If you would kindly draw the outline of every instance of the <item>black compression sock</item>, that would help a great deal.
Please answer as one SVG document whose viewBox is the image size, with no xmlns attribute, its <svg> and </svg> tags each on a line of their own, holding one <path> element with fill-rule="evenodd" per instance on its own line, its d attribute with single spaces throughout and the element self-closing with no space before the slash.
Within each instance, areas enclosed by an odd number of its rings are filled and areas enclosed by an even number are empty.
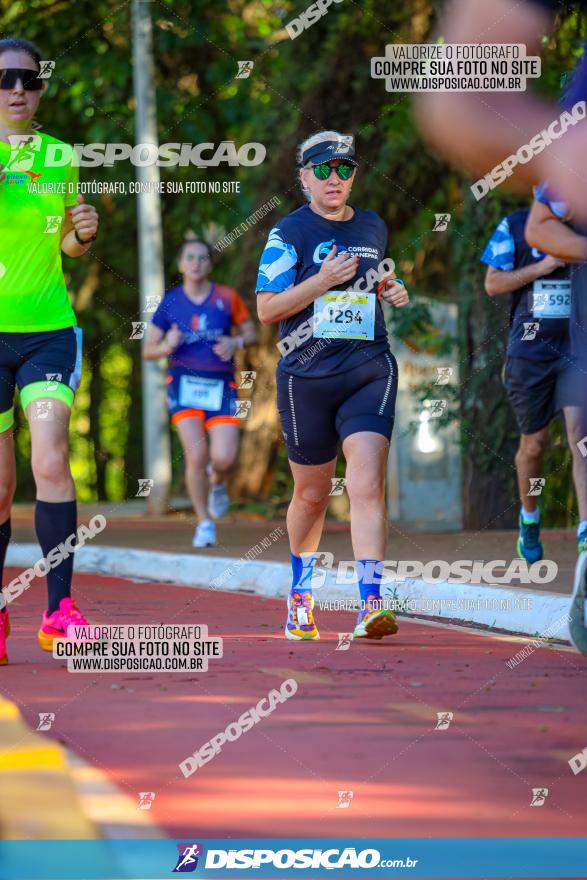
<svg viewBox="0 0 587 880">
<path fill-rule="evenodd" d="M 4 566 L 7 549 L 11 538 L 11 520 L 9 517 L 4 523 L 0 524 L 0 588 L 3 584 Z"/>
<path fill-rule="evenodd" d="M 35 526 L 37 535 L 44 557 L 47 557 L 51 550 L 66 542 L 71 535 L 75 535 L 77 530 L 77 504 L 75 500 L 64 502 L 49 502 L 37 500 L 35 508 Z M 74 554 L 69 552 L 56 566 L 51 568 L 47 574 L 48 598 L 48 615 L 58 610 L 61 599 L 70 596 Z"/>
</svg>

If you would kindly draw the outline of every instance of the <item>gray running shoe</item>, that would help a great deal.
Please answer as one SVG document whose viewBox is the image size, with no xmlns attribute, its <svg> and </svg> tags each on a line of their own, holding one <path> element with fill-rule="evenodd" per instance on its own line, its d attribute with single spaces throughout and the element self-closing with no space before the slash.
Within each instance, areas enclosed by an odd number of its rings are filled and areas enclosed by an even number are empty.
<svg viewBox="0 0 587 880">
<path fill-rule="evenodd" d="M 208 495 L 208 511 L 213 518 L 220 518 L 227 513 L 230 505 L 230 499 L 224 483 L 219 483 L 210 487 Z"/>
</svg>

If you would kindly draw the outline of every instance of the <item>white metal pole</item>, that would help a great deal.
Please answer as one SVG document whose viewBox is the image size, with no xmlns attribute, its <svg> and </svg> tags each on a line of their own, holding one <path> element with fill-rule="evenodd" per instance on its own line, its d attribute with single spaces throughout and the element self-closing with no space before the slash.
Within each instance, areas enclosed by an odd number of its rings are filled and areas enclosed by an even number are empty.
<svg viewBox="0 0 587 880">
<path fill-rule="evenodd" d="M 147 500 L 150 513 L 164 513 L 168 506 L 171 481 L 171 453 L 165 395 L 165 370 L 163 362 L 143 362 L 142 378 L 143 442 L 145 477 L 154 481 Z M 149 324 L 153 303 L 164 291 L 163 244 L 160 197 L 157 191 L 160 178 L 158 165 L 153 164 L 136 167 L 136 179 L 141 184 L 150 184 L 137 194 L 139 276 L 141 320 Z M 133 0 L 132 8 L 133 30 L 133 75 L 136 106 L 135 113 L 135 142 L 158 145 L 154 76 L 151 10 L 149 0 Z"/>
</svg>

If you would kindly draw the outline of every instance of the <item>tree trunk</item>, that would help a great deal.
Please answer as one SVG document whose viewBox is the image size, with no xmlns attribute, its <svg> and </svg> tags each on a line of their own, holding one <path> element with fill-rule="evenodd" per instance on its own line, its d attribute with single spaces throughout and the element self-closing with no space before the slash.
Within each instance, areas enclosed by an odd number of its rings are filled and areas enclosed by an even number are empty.
<svg viewBox="0 0 587 880">
<path fill-rule="evenodd" d="M 267 496 L 272 486 L 278 449 L 281 433 L 276 403 L 275 370 L 278 358 L 275 343 L 275 329 L 270 327 L 261 327 L 259 343 L 251 353 L 245 368 L 256 372 L 253 388 L 249 390 L 240 392 L 242 397 L 251 399 L 252 403 L 249 413 L 244 421 L 242 434 L 238 468 L 231 481 L 231 491 L 234 497 L 241 499 Z M 236 370 L 237 385 L 240 377 L 240 369 Z"/>
</svg>

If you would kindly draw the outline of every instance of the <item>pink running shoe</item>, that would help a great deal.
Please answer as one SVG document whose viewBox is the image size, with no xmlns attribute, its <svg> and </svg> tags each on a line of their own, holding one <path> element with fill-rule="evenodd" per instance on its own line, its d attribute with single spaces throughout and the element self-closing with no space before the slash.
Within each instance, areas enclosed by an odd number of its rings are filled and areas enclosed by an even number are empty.
<svg viewBox="0 0 587 880">
<path fill-rule="evenodd" d="M 6 641 L 10 633 L 10 624 L 8 611 L 6 610 L 0 612 L 0 665 L 5 665 L 8 663 L 8 659 L 6 649 Z"/>
<path fill-rule="evenodd" d="M 71 598 L 67 597 L 62 599 L 59 605 L 59 609 L 50 615 L 44 612 L 41 627 L 38 633 L 38 642 L 40 647 L 46 651 L 52 651 L 53 647 L 53 641 L 57 638 L 63 638 L 67 637 L 67 628 L 73 625 L 78 626 L 88 626 L 89 624 L 87 620 L 79 610 Z"/>
</svg>

